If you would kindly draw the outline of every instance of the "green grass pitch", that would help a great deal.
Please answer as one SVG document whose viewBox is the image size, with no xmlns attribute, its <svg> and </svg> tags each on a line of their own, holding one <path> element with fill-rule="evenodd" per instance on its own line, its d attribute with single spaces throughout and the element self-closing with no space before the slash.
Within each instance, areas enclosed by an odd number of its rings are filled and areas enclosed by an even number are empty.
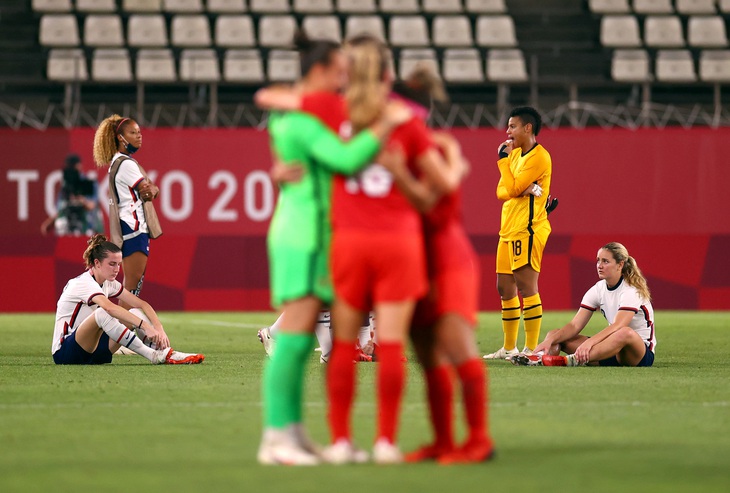
<svg viewBox="0 0 730 493">
<path fill-rule="evenodd" d="M 105 367 L 55 367 L 50 356 L 53 314 L 0 315 L 0 492 L 154 491 L 255 492 L 405 492 L 604 491 L 609 492 L 730 491 L 730 313 L 657 312 L 658 350 L 654 368 L 518 368 L 504 362 L 490 363 L 490 423 L 499 454 L 493 462 L 478 465 L 442 467 L 434 464 L 296 468 L 258 466 L 255 458 L 261 427 L 260 379 L 264 355 L 254 328 L 274 321 L 271 313 L 164 313 L 161 317 L 176 349 L 206 353 L 202 366 L 152 366 L 138 356 L 121 356 Z M 416 364 L 408 362 L 409 381 L 402 411 L 400 442 L 406 451 L 430 439 L 421 378 Z M 358 398 L 354 414 L 357 442 L 368 447 L 373 438 L 375 412 L 373 383 L 376 364 L 359 364 Z M 306 400 L 307 423 L 315 440 L 326 441 L 323 370 L 314 351 L 308 373 Z M 481 314 L 478 336 L 481 352 L 494 351 L 502 344 L 498 313 Z M 542 331 L 567 323 L 573 313 L 547 312 Z M 587 330 L 591 334 L 602 327 L 596 316 Z"/>
</svg>

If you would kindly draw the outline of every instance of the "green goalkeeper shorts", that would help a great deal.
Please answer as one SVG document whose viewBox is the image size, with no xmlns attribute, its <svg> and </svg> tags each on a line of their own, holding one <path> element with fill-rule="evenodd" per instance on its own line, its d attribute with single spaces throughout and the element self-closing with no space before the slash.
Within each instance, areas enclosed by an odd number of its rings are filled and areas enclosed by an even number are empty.
<svg viewBox="0 0 730 493">
<path fill-rule="evenodd" d="M 330 304 L 334 298 L 327 250 L 294 248 L 290 246 L 272 246 L 268 247 L 271 297 L 273 306 L 277 307 L 286 302 L 309 296 L 314 296 L 320 299 L 325 304 Z"/>
</svg>

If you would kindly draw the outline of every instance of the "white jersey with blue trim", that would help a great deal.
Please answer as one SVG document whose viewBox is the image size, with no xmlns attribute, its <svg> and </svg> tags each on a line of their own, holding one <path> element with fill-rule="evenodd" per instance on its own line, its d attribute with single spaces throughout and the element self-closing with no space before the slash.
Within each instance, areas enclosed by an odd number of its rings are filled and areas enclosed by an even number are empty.
<svg viewBox="0 0 730 493">
<path fill-rule="evenodd" d="M 100 295 L 110 298 L 118 297 L 124 289 L 118 280 L 105 281 L 99 286 L 90 270 L 68 281 L 57 303 L 56 317 L 52 345 L 52 354 L 59 350 L 63 340 L 75 331 L 83 321 L 99 307 L 91 300 L 96 296 Z"/>
<path fill-rule="evenodd" d="M 115 181 L 116 189 L 119 199 L 118 209 L 121 221 L 128 226 L 131 232 L 123 235 L 123 240 L 128 240 L 137 236 L 142 233 L 148 233 L 148 229 L 143 210 L 143 203 L 136 188 L 144 179 L 137 163 L 131 159 L 123 159 L 119 166 Z M 112 164 L 120 157 L 127 156 L 119 152 L 113 156 Z M 108 196 L 113 197 L 112 192 Z"/>
<path fill-rule="evenodd" d="M 605 280 L 601 280 L 588 290 L 581 301 L 581 308 L 593 311 L 600 309 L 609 324 L 613 323 L 619 311 L 630 311 L 634 314 L 629 325 L 644 341 L 650 350 L 654 352 L 657 343 L 654 324 L 654 311 L 650 301 L 643 298 L 634 287 L 627 284 L 622 277 L 615 287 L 609 288 Z"/>
</svg>

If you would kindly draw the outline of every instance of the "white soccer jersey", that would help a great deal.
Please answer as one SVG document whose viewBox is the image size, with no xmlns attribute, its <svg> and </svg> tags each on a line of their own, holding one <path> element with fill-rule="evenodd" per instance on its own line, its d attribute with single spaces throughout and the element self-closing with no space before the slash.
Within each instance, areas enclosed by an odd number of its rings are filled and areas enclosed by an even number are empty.
<svg viewBox="0 0 730 493">
<path fill-rule="evenodd" d="M 120 218 L 130 228 L 132 232 L 123 235 L 123 239 L 127 240 L 135 237 L 142 233 L 148 233 L 147 225 L 143 210 L 143 202 L 135 188 L 145 179 L 136 162 L 130 159 L 125 159 L 120 163 L 115 182 L 117 192 L 119 199 L 119 204 L 118 206 Z M 112 163 L 118 158 L 125 155 L 118 152 L 113 156 Z M 111 192 L 109 197 L 114 197 Z"/>
<path fill-rule="evenodd" d="M 95 296 L 100 295 L 110 298 L 119 296 L 123 290 L 121 283 L 115 280 L 111 281 L 105 281 L 102 285 L 98 285 L 90 270 L 68 281 L 57 303 L 56 319 L 52 344 L 52 354 L 59 350 L 63 339 L 74 332 L 84 320 L 96 310 L 97 306 L 92 300 Z"/>
<path fill-rule="evenodd" d="M 600 309 L 609 324 L 614 322 L 618 312 L 623 310 L 635 313 L 629 325 L 644 341 L 650 350 L 654 352 L 657 343 L 655 334 L 654 321 L 654 312 L 650 301 L 643 299 L 634 287 L 630 286 L 621 278 L 617 286 L 613 288 L 608 288 L 606 281 L 602 279 L 586 292 L 581 303 L 581 307 L 591 311 Z"/>
</svg>

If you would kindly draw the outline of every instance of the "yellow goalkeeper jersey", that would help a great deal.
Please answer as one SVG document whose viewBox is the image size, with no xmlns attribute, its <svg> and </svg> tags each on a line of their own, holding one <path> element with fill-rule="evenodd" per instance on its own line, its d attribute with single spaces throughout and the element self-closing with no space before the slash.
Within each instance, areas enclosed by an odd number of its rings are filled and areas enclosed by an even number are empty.
<svg viewBox="0 0 730 493">
<path fill-rule="evenodd" d="M 501 176 L 496 191 L 497 197 L 504 202 L 502 207 L 501 220 L 500 239 L 504 241 L 511 241 L 524 236 L 544 229 L 551 230 L 545 208 L 547 199 L 550 192 L 552 168 L 551 157 L 542 145 L 538 144 L 523 156 L 521 148 L 514 149 L 507 158 L 503 158 L 498 161 L 498 165 Z M 524 196 L 520 195 L 533 183 L 537 183 L 542 189 L 542 194 L 539 198 L 531 194 Z"/>
</svg>

